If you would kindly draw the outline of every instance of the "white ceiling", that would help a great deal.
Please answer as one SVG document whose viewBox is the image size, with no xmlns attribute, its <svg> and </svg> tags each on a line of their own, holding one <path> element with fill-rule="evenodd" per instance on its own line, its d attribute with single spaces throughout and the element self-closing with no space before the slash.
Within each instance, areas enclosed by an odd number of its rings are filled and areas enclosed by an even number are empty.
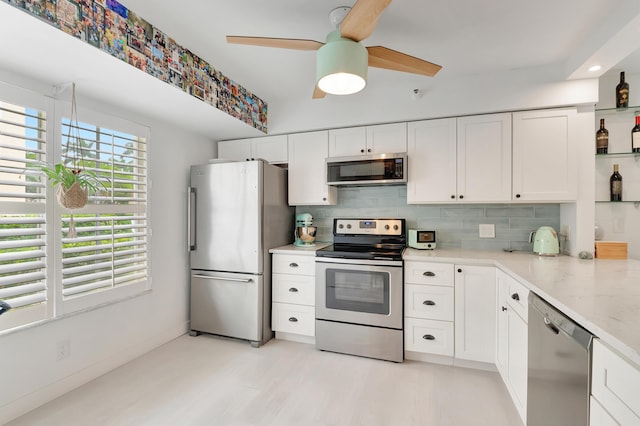
<svg viewBox="0 0 640 426">
<path fill-rule="evenodd" d="M 362 101 L 381 88 L 407 91 L 427 88 L 443 80 L 468 79 L 481 74 L 555 66 L 566 69 L 565 78 L 586 78 L 583 68 L 596 60 L 607 62 L 595 78 L 606 72 L 617 72 L 622 67 L 629 72 L 640 72 L 640 55 L 633 55 L 619 63 L 640 45 L 640 0 L 540 0 L 532 2 L 505 0 L 395 0 L 383 13 L 372 36 L 362 42 L 365 46 L 382 45 L 442 65 L 443 69 L 434 78 L 370 68 L 367 86 L 361 95 Z M 311 100 L 315 79 L 315 52 L 299 51 L 226 44 L 225 35 L 238 35 L 311 39 L 323 41 L 332 28 L 327 15 L 335 7 L 352 5 L 355 0 L 255 0 L 227 1 L 193 0 L 183 3 L 172 1 L 121 0 L 123 4 L 232 79 L 268 102 L 271 111 L 288 102 L 327 102 L 327 100 Z M 75 80 L 80 94 L 99 99 L 115 107 L 125 106 L 165 120 L 182 123 L 215 139 L 256 136 L 260 133 L 210 106 L 103 53 L 0 1 L 0 56 L 0 70 L 24 75 L 52 85 Z"/>
</svg>

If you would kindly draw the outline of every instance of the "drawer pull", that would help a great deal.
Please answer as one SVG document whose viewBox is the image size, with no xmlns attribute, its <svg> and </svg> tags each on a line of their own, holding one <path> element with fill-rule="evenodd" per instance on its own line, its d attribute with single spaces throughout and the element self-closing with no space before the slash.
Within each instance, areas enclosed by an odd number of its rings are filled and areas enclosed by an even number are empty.
<svg viewBox="0 0 640 426">
<path fill-rule="evenodd" d="M 427 271 L 423 273 L 423 276 L 432 277 L 434 277 L 436 274 L 434 272 L 430 271 Z"/>
<path fill-rule="evenodd" d="M 298 319 L 294 317 L 290 317 L 288 320 L 291 322 L 298 322 Z"/>
<path fill-rule="evenodd" d="M 289 267 L 295 268 L 300 266 L 297 263 L 293 262 L 289 264 Z"/>
<path fill-rule="evenodd" d="M 294 287 L 293 287 L 289 289 L 289 292 L 296 293 L 294 292 L 298 292 L 298 289 Z"/>
<path fill-rule="evenodd" d="M 520 299 L 519 295 L 517 294 L 519 293 L 513 293 L 511 296 L 512 299 L 516 301 L 519 301 Z"/>
<path fill-rule="evenodd" d="M 431 341 L 435 340 L 435 337 L 434 336 L 430 334 L 427 334 L 423 336 L 423 339 L 427 340 L 431 340 Z"/>
<path fill-rule="evenodd" d="M 434 301 L 430 300 L 425 300 L 424 302 L 423 300 L 423 305 L 431 306 L 435 306 L 436 303 Z"/>
<path fill-rule="evenodd" d="M 505 306 L 504 306 L 502 306 L 501 309 L 503 312 L 508 310 L 507 309 Z"/>
</svg>

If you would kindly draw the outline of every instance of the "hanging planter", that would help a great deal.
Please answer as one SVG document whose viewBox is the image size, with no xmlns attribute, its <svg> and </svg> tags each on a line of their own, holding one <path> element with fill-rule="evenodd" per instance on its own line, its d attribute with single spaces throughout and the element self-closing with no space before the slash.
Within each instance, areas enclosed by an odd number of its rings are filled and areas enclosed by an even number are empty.
<svg viewBox="0 0 640 426">
<path fill-rule="evenodd" d="M 87 205 L 89 194 L 97 192 L 101 188 L 107 189 L 104 184 L 93 171 L 82 168 L 84 164 L 84 155 L 79 133 L 79 126 L 77 120 L 75 89 L 75 82 L 72 86 L 72 105 L 68 136 L 65 147 L 66 151 L 64 162 L 55 164 L 53 168 L 46 166 L 39 167 L 46 175 L 52 186 L 58 186 L 56 193 L 57 200 L 61 206 L 70 209 L 80 209 Z M 72 238 L 76 237 L 73 215 L 71 213 L 68 236 Z M 69 156 L 70 151 L 73 155 Z"/>
</svg>

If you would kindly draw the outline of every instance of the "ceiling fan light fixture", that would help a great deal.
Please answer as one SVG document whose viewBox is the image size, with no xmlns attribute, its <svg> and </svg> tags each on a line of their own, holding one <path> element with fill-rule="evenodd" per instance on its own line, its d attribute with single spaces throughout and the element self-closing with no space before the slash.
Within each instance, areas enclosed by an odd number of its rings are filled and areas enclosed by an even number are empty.
<svg viewBox="0 0 640 426">
<path fill-rule="evenodd" d="M 325 93 L 337 95 L 347 95 L 356 93 L 362 90 L 366 85 L 368 65 L 368 53 L 365 47 L 358 42 L 340 36 L 339 31 L 333 31 L 327 38 L 327 42 L 317 52 L 316 81 L 319 88 Z"/>
</svg>

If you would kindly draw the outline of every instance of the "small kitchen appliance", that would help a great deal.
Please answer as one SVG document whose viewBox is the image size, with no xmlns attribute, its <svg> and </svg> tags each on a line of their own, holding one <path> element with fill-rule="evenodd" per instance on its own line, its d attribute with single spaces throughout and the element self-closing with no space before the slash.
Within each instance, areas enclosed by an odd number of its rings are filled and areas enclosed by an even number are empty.
<svg viewBox="0 0 640 426">
<path fill-rule="evenodd" d="M 559 252 L 559 243 L 557 234 L 553 227 L 547 226 L 540 226 L 537 230 L 530 233 L 529 242 L 533 242 L 533 252 L 542 256 L 556 256 Z"/>
<path fill-rule="evenodd" d="M 412 248 L 423 250 L 432 250 L 436 248 L 436 231 L 428 230 L 424 230 L 408 229 L 408 246 Z"/>
<path fill-rule="evenodd" d="M 312 226 L 313 220 L 312 215 L 308 213 L 301 213 L 296 216 L 295 225 L 295 240 L 294 245 L 304 247 L 308 247 L 315 246 L 315 237 L 317 229 L 315 226 Z"/>
</svg>

